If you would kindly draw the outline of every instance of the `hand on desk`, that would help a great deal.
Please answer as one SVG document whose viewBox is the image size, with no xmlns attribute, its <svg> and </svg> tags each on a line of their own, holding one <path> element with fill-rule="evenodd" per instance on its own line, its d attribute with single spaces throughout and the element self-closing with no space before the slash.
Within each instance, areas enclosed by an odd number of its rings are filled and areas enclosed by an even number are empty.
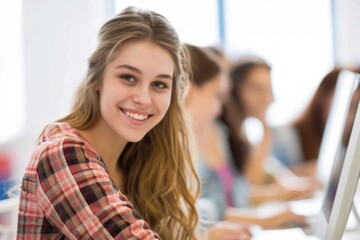
<svg viewBox="0 0 360 240">
<path fill-rule="evenodd" d="M 303 215 L 294 213 L 287 204 L 273 204 L 267 204 L 260 207 L 254 208 L 245 208 L 241 209 L 237 208 L 228 208 L 226 212 L 226 220 L 229 221 L 239 223 L 245 223 L 258 225 L 265 229 L 284 228 L 297 226 L 298 227 L 307 225 L 307 218 Z"/>
<path fill-rule="evenodd" d="M 302 215 L 296 214 L 292 211 L 289 209 L 285 209 L 285 210 L 272 216 L 267 216 L 267 217 L 263 219 L 263 223 L 261 225 L 266 229 L 280 228 L 291 227 L 297 226 L 298 227 L 307 225 L 306 217 Z"/>
<path fill-rule="evenodd" d="M 208 230 L 206 236 L 207 234 L 206 240 L 216 240 L 220 239 L 225 240 L 250 240 L 251 238 L 251 234 L 249 228 L 249 226 L 245 224 L 236 223 L 232 222 L 224 221 L 218 223 Z"/>
</svg>

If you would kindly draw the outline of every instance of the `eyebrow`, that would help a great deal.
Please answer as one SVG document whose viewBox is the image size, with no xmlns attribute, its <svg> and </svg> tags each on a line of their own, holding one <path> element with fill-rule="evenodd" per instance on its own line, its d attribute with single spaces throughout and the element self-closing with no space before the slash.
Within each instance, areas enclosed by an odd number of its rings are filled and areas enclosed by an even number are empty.
<svg viewBox="0 0 360 240">
<path fill-rule="evenodd" d="M 119 69 L 124 69 L 122 68 L 130 70 L 139 74 L 143 74 L 143 72 L 139 69 L 135 67 L 129 65 L 123 64 L 125 65 L 119 65 L 114 68 Z M 156 77 L 159 78 L 163 78 L 173 80 L 173 77 L 171 75 L 167 74 L 160 74 Z"/>
</svg>

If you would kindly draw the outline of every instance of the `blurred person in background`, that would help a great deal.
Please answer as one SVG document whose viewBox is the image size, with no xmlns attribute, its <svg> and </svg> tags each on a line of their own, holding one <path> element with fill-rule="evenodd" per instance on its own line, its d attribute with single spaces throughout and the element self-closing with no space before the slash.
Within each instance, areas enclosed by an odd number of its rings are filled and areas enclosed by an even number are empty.
<svg viewBox="0 0 360 240">
<path fill-rule="evenodd" d="M 349 68 L 337 67 L 324 76 L 304 111 L 300 113 L 298 117 L 293 121 L 283 125 L 273 127 L 272 132 L 273 136 L 272 151 L 272 155 L 284 165 L 291 170 L 297 175 L 302 176 L 314 176 L 316 172 L 316 164 L 324 131 L 328 117 L 336 85 L 341 71 Z M 357 69 L 348 69 L 352 71 Z"/>
<path fill-rule="evenodd" d="M 263 59 L 257 56 L 241 56 L 232 66 L 230 73 L 232 83 L 232 87 L 230 92 L 230 96 L 225 104 L 222 119 L 230 129 L 229 138 L 230 145 L 235 167 L 253 184 L 260 184 L 266 182 L 265 175 L 266 177 L 265 164 L 271 149 L 271 130 L 266 120 L 266 113 L 273 99 L 271 80 L 271 66 Z M 257 119 L 260 123 L 261 138 L 255 142 L 251 142 L 245 128 L 245 121 L 251 117 Z"/>
<path fill-rule="evenodd" d="M 228 139 L 232 155 L 233 164 L 238 171 L 243 174 L 251 184 L 252 194 L 252 203 L 256 204 L 276 198 L 282 200 L 289 200 L 299 198 L 308 197 L 312 195 L 316 188 L 313 184 L 312 179 L 307 179 L 299 178 L 295 175 L 286 174 L 287 179 L 278 179 L 274 177 L 278 172 L 272 173 L 267 167 L 272 158 L 271 149 L 273 142 L 272 129 L 266 119 L 266 114 L 269 107 L 273 100 L 271 77 L 271 66 L 266 60 L 258 56 L 252 55 L 240 57 L 232 66 L 230 74 L 233 88 L 231 89 L 231 93 L 224 105 L 224 112 L 221 118 L 230 130 Z M 261 124 L 254 125 L 260 129 L 261 135 L 256 141 L 252 140 L 246 125 L 246 121 L 250 118 L 255 119 Z M 288 172 L 288 169 L 282 169 L 282 172 Z"/>
<path fill-rule="evenodd" d="M 217 64 L 216 59 L 210 52 L 202 48 L 190 44 L 186 44 L 191 60 L 191 73 L 190 77 L 191 83 L 185 103 L 185 108 L 193 127 L 194 133 L 201 162 L 202 160 L 202 149 L 209 139 L 217 141 L 213 146 L 217 150 L 212 153 L 216 154 L 217 151 L 221 151 L 219 148 L 221 139 L 217 139 L 213 134 L 214 121 L 221 111 L 221 93 L 223 88 L 228 88 L 222 78 L 223 76 L 220 66 Z M 200 214 L 204 218 L 199 220 L 207 230 L 204 234 L 209 239 L 240 239 L 249 237 L 249 233 L 247 227 L 242 224 L 236 223 L 228 223 L 222 222 L 223 218 L 218 216 L 218 208 L 223 206 L 216 206 L 214 202 L 205 195 L 200 197 L 198 203 Z M 219 189 L 215 189 L 214 196 L 223 199 L 224 195 L 223 191 L 220 187 Z M 219 203 L 223 204 L 222 199 Z M 218 155 L 214 157 L 222 157 Z M 201 164 L 199 161 L 197 164 Z"/>
<path fill-rule="evenodd" d="M 260 216 L 253 212 L 250 215 L 240 211 L 240 207 L 248 207 L 251 197 L 251 187 L 248 182 L 236 168 L 232 164 L 230 152 L 227 139 L 227 127 L 217 118 L 221 115 L 222 109 L 222 103 L 227 100 L 230 83 L 227 70 L 223 68 L 220 59 L 223 55 L 217 55 L 207 49 L 197 47 L 192 45 L 188 45 L 192 61 L 192 82 L 186 102 L 186 109 L 191 120 L 198 145 L 199 151 L 199 160 L 197 169 L 201 179 L 202 184 L 201 199 L 207 199 L 208 203 L 205 208 L 200 205 L 200 212 L 212 209 L 213 213 L 206 214 L 211 216 L 214 222 L 226 220 L 236 223 L 258 224 L 266 228 L 280 227 L 292 224 L 304 224 L 304 217 L 293 213 L 288 209 L 266 216 Z M 266 197 L 270 199 L 278 198 L 279 196 Z"/>
</svg>

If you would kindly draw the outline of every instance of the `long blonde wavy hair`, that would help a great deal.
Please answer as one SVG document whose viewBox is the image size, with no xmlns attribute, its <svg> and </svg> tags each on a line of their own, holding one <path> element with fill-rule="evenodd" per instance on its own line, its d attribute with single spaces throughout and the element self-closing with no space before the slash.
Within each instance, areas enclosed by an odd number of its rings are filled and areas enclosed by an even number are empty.
<svg viewBox="0 0 360 240">
<path fill-rule="evenodd" d="M 141 140 L 135 143 L 128 143 L 120 157 L 118 162 L 125 175 L 125 185 L 124 192 L 150 226 L 154 230 L 164 239 L 195 239 L 195 229 L 198 219 L 195 203 L 199 193 L 200 182 L 193 165 L 192 138 L 187 119 L 183 109 L 184 100 L 188 86 L 189 62 L 185 47 L 180 43 L 177 33 L 166 19 L 155 12 L 129 7 L 104 24 L 99 32 L 97 48 L 90 58 L 87 75 L 76 93 L 72 109 L 69 115 L 59 120 L 68 123 L 73 127 L 80 130 L 88 129 L 96 123 L 100 116 L 99 100 L 95 89 L 101 83 L 105 69 L 125 42 L 142 40 L 150 41 L 167 50 L 175 64 L 174 81 L 170 106 L 163 120 L 156 126 Z"/>
</svg>

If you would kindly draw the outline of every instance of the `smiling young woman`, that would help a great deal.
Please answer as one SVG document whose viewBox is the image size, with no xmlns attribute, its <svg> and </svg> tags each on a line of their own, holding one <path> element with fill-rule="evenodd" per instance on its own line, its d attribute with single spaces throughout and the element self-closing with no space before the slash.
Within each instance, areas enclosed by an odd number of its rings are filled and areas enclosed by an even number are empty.
<svg viewBox="0 0 360 240">
<path fill-rule="evenodd" d="M 59 120 L 46 126 L 38 140 L 22 182 L 18 223 L 18 239 L 64 238 L 69 239 L 170 239 L 194 239 L 196 226 L 198 218 L 195 203 L 199 192 L 197 188 L 200 184 L 192 162 L 192 139 L 183 110 L 184 94 L 188 84 L 188 59 L 175 31 L 166 19 L 157 13 L 129 7 L 104 24 L 99 33 L 98 46 L 90 58 L 87 76 L 78 89 L 71 113 Z"/>
</svg>

